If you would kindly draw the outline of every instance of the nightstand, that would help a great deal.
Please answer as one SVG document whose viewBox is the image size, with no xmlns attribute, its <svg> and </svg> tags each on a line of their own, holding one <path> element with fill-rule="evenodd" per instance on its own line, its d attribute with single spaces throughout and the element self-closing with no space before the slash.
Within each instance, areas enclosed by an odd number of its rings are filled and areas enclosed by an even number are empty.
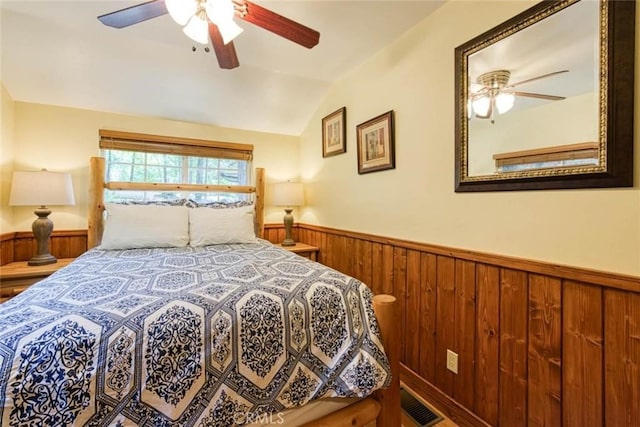
<svg viewBox="0 0 640 427">
<path fill-rule="evenodd" d="M 0 302 L 4 302 L 15 296 L 37 282 L 47 277 L 72 262 L 75 258 L 67 258 L 63 259 L 58 259 L 57 263 L 39 266 L 29 266 L 26 261 L 20 262 L 15 262 L 0 266 Z"/>
<path fill-rule="evenodd" d="M 317 256 L 319 251 L 318 247 L 304 243 L 296 242 L 296 246 L 288 246 L 276 245 L 291 252 L 293 252 L 301 256 L 309 259 L 313 261 L 317 261 Z"/>
</svg>

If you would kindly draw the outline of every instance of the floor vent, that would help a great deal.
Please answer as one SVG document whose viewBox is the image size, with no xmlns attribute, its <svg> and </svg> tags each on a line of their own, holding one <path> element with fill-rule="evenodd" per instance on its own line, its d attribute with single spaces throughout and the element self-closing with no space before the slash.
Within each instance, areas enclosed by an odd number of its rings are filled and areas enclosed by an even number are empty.
<svg viewBox="0 0 640 427">
<path fill-rule="evenodd" d="M 441 417 L 417 399 L 405 389 L 401 388 L 400 392 L 401 396 L 401 407 L 405 414 L 419 427 L 429 427 L 434 425 L 443 419 Z"/>
</svg>

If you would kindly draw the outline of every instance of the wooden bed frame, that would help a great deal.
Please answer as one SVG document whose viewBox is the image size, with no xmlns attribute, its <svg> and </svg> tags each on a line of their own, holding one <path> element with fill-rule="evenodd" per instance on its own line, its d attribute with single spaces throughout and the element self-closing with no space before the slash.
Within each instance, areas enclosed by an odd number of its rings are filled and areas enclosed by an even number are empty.
<svg viewBox="0 0 640 427">
<path fill-rule="evenodd" d="M 377 391 L 371 396 L 307 424 L 301 427 L 362 427 L 375 421 L 377 427 L 400 427 L 400 397 L 399 364 L 400 335 L 398 306 L 395 297 L 383 294 L 374 296 L 373 305 L 385 350 L 391 366 L 392 383 L 389 388 Z M 264 225 L 264 196 L 265 192 L 264 169 L 256 168 L 255 186 L 236 186 L 214 185 L 149 183 L 119 182 L 105 182 L 105 159 L 100 157 L 92 157 L 90 163 L 90 174 L 88 233 L 87 247 L 90 249 L 100 244 L 103 231 L 104 190 L 177 191 L 204 192 L 255 193 L 255 227 L 257 236 L 263 237 Z"/>
</svg>

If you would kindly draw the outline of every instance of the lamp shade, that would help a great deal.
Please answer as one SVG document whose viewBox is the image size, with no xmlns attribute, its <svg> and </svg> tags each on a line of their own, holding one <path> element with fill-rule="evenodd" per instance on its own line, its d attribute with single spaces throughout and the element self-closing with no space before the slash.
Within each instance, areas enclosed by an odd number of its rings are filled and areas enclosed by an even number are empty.
<svg viewBox="0 0 640 427">
<path fill-rule="evenodd" d="M 225 45 L 234 39 L 243 32 L 243 29 L 239 26 L 233 20 L 229 20 L 231 21 L 224 22 L 218 25 L 219 30 L 222 37 Z"/>
<path fill-rule="evenodd" d="M 515 98 L 514 94 L 510 93 L 501 93 L 496 96 L 495 100 L 495 104 L 499 114 L 503 114 L 507 112 L 512 108 L 514 104 Z"/>
<path fill-rule="evenodd" d="M 235 14 L 234 6 L 232 0 L 206 0 L 205 9 L 208 17 L 218 28 L 223 39 L 223 43 L 226 45 L 241 33 L 243 32 L 243 29 L 237 25 L 233 19 Z"/>
<path fill-rule="evenodd" d="M 208 28 L 208 24 L 206 20 L 206 13 L 201 16 L 197 14 L 191 18 L 187 24 L 183 29 L 183 32 L 190 38 L 198 43 L 205 45 L 209 42 Z"/>
<path fill-rule="evenodd" d="M 60 205 L 74 205 L 75 203 L 73 188 L 70 174 L 66 173 L 52 172 L 43 170 L 41 171 L 14 171 L 13 176 L 9 201 L 9 206 L 37 206 Z"/>
<path fill-rule="evenodd" d="M 487 116 L 489 112 L 491 105 L 491 98 L 483 96 L 473 101 L 472 102 L 472 108 L 475 114 L 479 116 Z"/>
<path fill-rule="evenodd" d="M 300 206 L 304 204 L 303 187 L 303 183 L 284 182 L 286 183 L 278 183 L 274 184 L 273 203 L 277 206 Z"/>
<path fill-rule="evenodd" d="M 175 22 L 182 26 L 184 26 L 192 16 L 196 13 L 197 9 L 197 2 L 193 0 L 165 0 L 165 5 L 169 14 Z"/>
</svg>

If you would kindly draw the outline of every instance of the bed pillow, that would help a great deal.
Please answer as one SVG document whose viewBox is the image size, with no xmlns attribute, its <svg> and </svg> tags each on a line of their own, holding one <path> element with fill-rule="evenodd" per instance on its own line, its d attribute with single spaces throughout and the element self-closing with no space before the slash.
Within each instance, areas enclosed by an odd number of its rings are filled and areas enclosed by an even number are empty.
<svg viewBox="0 0 640 427">
<path fill-rule="evenodd" d="M 105 208 L 106 212 L 103 237 L 100 247 L 104 249 L 125 249 L 163 247 L 185 247 L 189 241 L 189 209 L 184 206 L 127 205 L 107 204 Z"/>
<path fill-rule="evenodd" d="M 218 244 L 239 243 L 255 243 L 257 240 L 254 229 L 254 206 L 246 206 L 238 208 L 214 209 L 203 207 L 189 209 L 189 234 L 190 246 L 201 246 Z"/>
<path fill-rule="evenodd" d="M 115 204 L 124 205 L 144 205 L 167 206 L 187 206 L 190 199 L 182 198 L 180 199 L 158 200 L 128 200 L 116 202 L 112 202 Z"/>
<path fill-rule="evenodd" d="M 219 209 L 224 209 L 244 207 L 253 205 L 253 201 L 244 201 L 222 202 L 218 201 L 210 202 L 200 202 L 190 199 L 188 199 L 184 205 L 191 208 L 202 207 L 212 208 Z"/>
</svg>

